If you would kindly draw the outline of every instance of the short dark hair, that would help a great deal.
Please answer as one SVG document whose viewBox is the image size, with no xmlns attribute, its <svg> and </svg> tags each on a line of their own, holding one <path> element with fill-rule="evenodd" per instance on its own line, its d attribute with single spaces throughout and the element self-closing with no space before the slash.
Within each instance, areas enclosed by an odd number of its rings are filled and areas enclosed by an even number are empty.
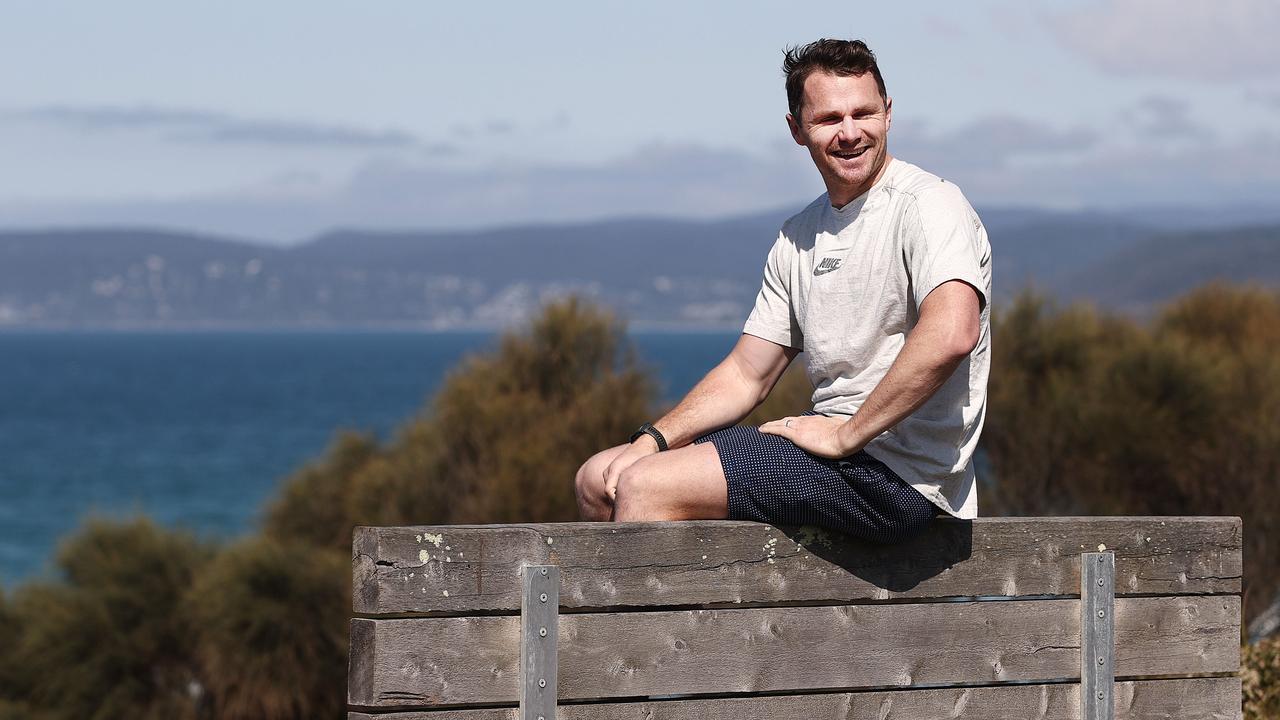
<svg viewBox="0 0 1280 720">
<path fill-rule="evenodd" d="M 877 64 L 875 55 L 863 40 L 840 40 L 823 38 L 805 45 L 788 48 L 784 52 L 783 71 L 786 77 L 785 84 L 790 114 L 798 119 L 802 105 L 804 84 L 808 76 L 817 69 L 840 76 L 858 76 L 870 72 L 875 80 L 882 100 L 887 103 L 887 94 L 884 81 Z"/>
</svg>

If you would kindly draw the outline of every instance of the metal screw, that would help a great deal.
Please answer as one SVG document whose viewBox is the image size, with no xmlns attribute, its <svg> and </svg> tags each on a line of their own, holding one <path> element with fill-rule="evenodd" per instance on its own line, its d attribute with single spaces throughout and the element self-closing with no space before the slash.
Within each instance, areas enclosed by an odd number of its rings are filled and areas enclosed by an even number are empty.
<svg viewBox="0 0 1280 720">
<path fill-rule="evenodd" d="M 1104 665 L 1104 659 L 1103 657 L 1099 657 L 1098 656 L 1097 661 L 1099 665 Z"/>
<path fill-rule="evenodd" d="M 544 603 L 547 602 L 548 597 L 546 593 L 542 593 L 541 595 L 540 593 L 540 601 Z"/>
<path fill-rule="evenodd" d="M 1097 614 L 1099 618 L 1103 618 L 1105 615 L 1105 611 L 1103 610 L 1098 610 Z"/>
<path fill-rule="evenodd" d="M 1104 692 L 1100 690 L 1096 694 L 1098 699 L 1103 699 L 1104 697 Z"/>
<path fill-rule="evenodd" d="M 544 569 L 541 569 L 541 573 L 543 576 L 547 576 L 548 575 L 548 571 L 546 568 L 542 568 Z"/>
<path fill-rule="evenodd" d="M 1101 578 L 1100 577 L 1097 581 L 1098 586 L 1102 586 L 1104 583 L 1103 579 Z"/>
<path fill-rule="evenodd" d="M 540 627 L 539 632 L 540 637 L 544 637 L 547 635 L 547 631 L 545 627 Z"/>
<path fill-rule="evenodd" d="M 540 688 L 545 688 L 546 686 L 546 680 L 544 679 L 539 679 L 538 684 Z"/>
</svg>

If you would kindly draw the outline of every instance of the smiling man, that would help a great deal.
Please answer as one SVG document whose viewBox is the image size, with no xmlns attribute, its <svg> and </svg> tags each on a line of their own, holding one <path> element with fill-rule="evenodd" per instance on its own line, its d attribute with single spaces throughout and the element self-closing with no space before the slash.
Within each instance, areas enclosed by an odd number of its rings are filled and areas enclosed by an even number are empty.
<svg viewBox="0 0 1280 720">
<path fill-rule="evenodd" d="M 828 191 L 784 224 L 765 264 L 761 289 L 736 347 L 670 413 L 638 430 L 629 443 L 595 454 L 577 472 L 576 490 L 580 512 L 588 520 L 750 519 L 777 524 L 816 524 L 879 542 L 899 542 L 916 534 L 941 513 L 964 519 L 978 516 L 973 456 L 983 423 L 989 358 L 990 245 L 980 219 L 955 185 L 888 154 L 892 106 L 874 55 L 862 41 L 823 40 L 787 51 L 784 62 L 791 137 L 808 151 Z M 802 351 L 807 351 L 807 373 L 814 387 L 812 412 L 751 427 L 735 426 L 768 395 L 786 367 Z"/>
</svg>

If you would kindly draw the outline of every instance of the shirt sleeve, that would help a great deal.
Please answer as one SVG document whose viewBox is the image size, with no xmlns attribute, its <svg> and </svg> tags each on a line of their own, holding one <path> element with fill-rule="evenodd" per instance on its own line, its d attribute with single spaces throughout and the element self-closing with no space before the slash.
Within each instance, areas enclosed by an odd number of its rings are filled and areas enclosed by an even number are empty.
<svg viewBox="0 0 1280 720">
<path fill-rule="evenodd" d="M 985 229 L 977 215 L 968 202 L 953 184 L 942 182 L 937 189 L 918 195 L 915 204 L 916 216 L 909 225 L 904 244 L 907 267 L 911 282 L 913 302 L 917 311 L 927 295 L 940 285 L 951 280 L 960 280 L 972 286 L 979 295 L 980 307 L 986 309 L 991 290 L 991 252 Z"/>
<path fill-rule="evenodd" d="M 785 346 L 803 351 L 803 333 L 796 319 L 792 303 L 791 282 L 791 266 L 793 261 L 794 251 L 784 232 L 780 234 L 769 253 L 765 263 L 761 288 L 756 298 L 755 304 L 745 324 L 743 332 Z"/>
</svg>

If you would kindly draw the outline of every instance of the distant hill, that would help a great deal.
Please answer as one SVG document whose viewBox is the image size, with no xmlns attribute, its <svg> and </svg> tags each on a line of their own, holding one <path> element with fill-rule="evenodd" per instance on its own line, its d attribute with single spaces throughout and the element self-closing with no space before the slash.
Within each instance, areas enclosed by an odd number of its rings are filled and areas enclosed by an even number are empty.
<svg viewBox="0 0 1280 720">
<path fill-rule="evenodd" d="M 1159 234 L 1120 250 L 1068 275 L 1059 277 L 1053 289 L 1061 296 L 1073 299 L 1090 299 L 1102 305 L 1130 312 L 1144 313 L 1153 306 L 1212 280 L 1280 287 L 1280 225 L 1220 230 Z"/>
<path fill-rule="evenodd" d="M 764 258 L 782 222 L 792 209 L 716 221 L 637 219 L 502 228 L 484 231 L 334 231 L 290 248 L 243 240 L 147 229 L 96 229 L 0 232 L 0 328 L 493 328 L 524 320 L 544 299 L 575 291 L 614 307 L 635 326 L 739 328 L 758 290 Z M 1280 285 L 1280 225 L 1169 232 L 1179 221 L 1166 215 L 991 209 L 981 211 L 993 245 L 997 301 L 1028 285 L 1067 299 L 1089 298 L 1108 306 L 1140 310 L 1215 277 Z"/>
</svg>

